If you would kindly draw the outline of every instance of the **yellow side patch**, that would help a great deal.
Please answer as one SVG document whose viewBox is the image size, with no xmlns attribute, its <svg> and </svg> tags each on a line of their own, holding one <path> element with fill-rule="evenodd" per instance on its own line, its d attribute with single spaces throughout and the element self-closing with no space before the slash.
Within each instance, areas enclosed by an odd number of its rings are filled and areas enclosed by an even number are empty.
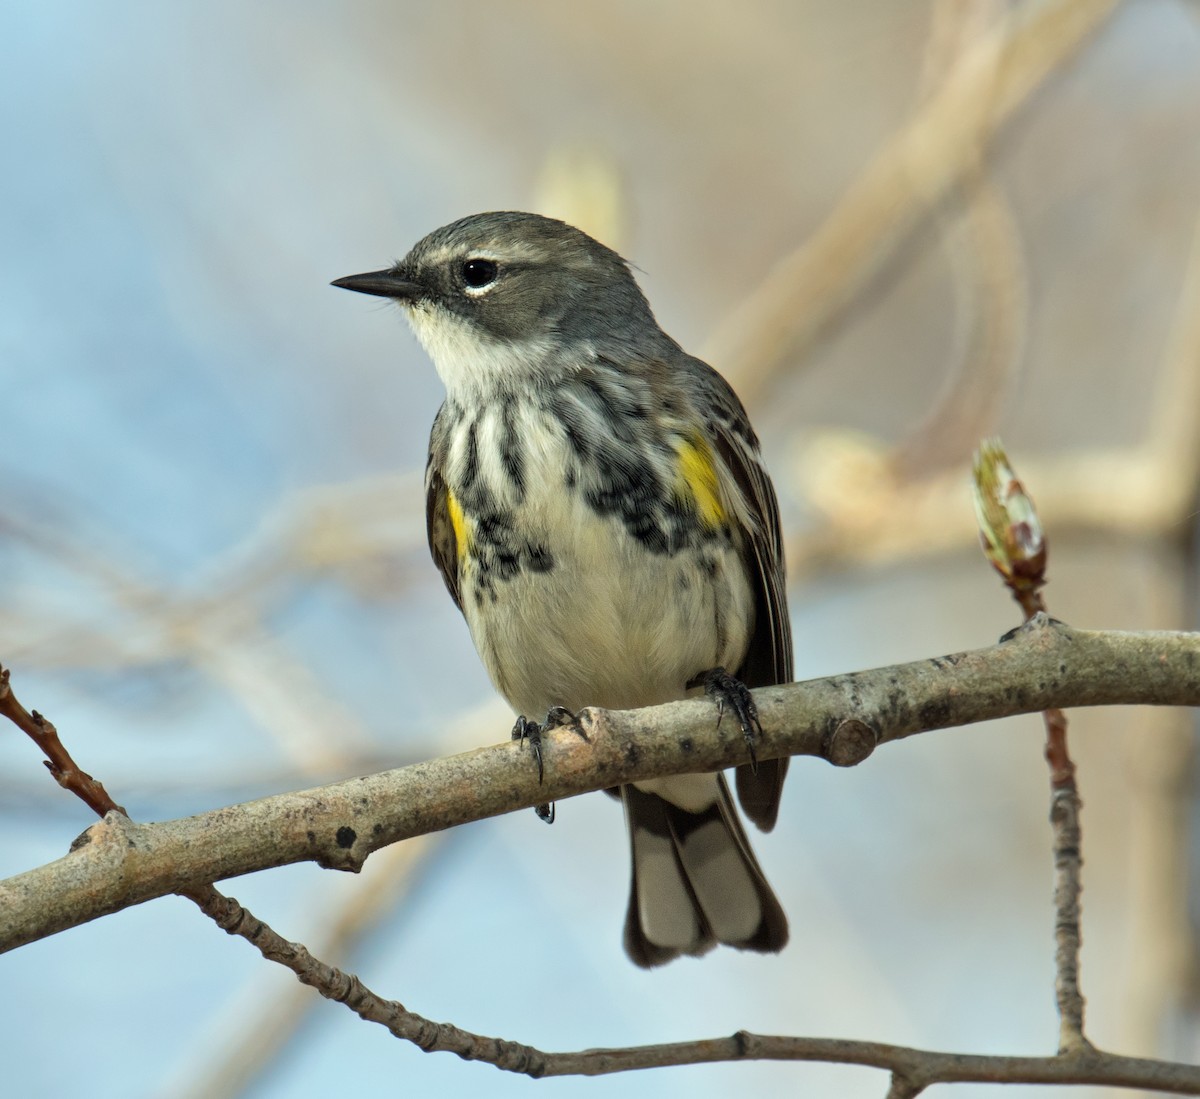
<svg viewBox="0 0 1200 1099">
<path fill-rule="evenodd" d="M 692 435 L 680 443 L 677 452 L 679 462 L 677 494 L 684 499 L 691 498 L 701 522 L 710 529 L 724 525 L 726 518 L 726 513 L 720 497 L 718 478 L 711 449 L 703 438 L 697 435 Z"/>
<path fill-rule="evenodd" d="M 455 537 L 457 557 L 460 561 L 468 554 L 470 534 L 465 516 L 461 507 L 453 493 L 447 488 L 446 493 L 447 514 Z"/>
</svg>

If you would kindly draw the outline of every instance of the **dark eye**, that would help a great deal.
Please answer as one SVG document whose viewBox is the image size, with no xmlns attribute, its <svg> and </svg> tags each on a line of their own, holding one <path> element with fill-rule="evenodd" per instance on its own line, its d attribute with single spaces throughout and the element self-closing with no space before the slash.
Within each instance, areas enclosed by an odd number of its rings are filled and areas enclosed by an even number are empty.
<svg viewBox="0 0 1200 1099">
<path fill-rule="evenodd" d="M 466 261 L 462 267 L 462 277 L 467 286 L 473 288 L 481 288 L 491 283 L 496 279 L 498 272 L 498 264 L 490 259 L 474 258 Z"/>
</svg>

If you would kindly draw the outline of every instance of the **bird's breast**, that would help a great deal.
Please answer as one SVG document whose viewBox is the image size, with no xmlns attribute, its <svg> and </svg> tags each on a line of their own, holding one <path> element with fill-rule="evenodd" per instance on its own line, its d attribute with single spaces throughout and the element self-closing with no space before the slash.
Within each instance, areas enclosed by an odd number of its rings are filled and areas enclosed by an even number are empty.
<svg viewBox="0 0 1200 1099">
<path fill-rule="evenodd" d="M 620 440 L 611 433 L 582 434 L 548 402 L 510 400 L 467 415 L 453 434 L 446 465 L 452 501 L 461 522 L 459 578 L 463 611 L 481 655 L 499 689 L 519 711 L 535 717 L 553 705 L 632 707 L 683 697 L 688 678 L 715 665 L 737 666 L 744 656 L 753 622 L 753 598 L 734 534 L 725 527 L 711 459 L 692 444 L 647 427 Z"/>
</svg>

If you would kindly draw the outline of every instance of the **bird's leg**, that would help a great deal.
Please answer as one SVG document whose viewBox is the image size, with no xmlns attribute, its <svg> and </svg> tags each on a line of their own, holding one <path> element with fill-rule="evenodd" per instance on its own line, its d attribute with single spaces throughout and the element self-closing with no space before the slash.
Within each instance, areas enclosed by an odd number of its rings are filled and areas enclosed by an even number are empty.
<svg viewBox="0 0 1200 1099">
<path fill-rule="evenodd" d="M 519 715 L 512 730 L 511 739 L 522 742 L 528 741 L 538 769 L 539 785 L 544 781 L 544 762 L 542 748 L 542 738 L 544 733 L 556 728 L 569 727 L 586 740 L 588 740 L 577 717 L 574 713 L 561 706 L 555 706 L 549 710 L 543 722 L 539 723 L 530 720 L 523 715 Z M 555 808 L 553 803 L 544 803 L 534 807 L 538 818 L 549 824 L 555 821 Z"/>
<path fill-rule="evenodd" d="M 544 774 L 543 758 L 541 749 L 542 727 L 539 723 L 529 720 L 523 714 L 518 716 L 512 730 L 511 740 L 523 742 L 528 741 L 538 769 L 539 784 L 543 782 Z"/>
<path fill-rule="evenodd" d="M 738 679 L 721 667 L 717 667 L 698 674 L 686 683 L 689 688 L 703 686 L 707 696 L 715 702 L 717 709 L 717 723 L 719 727 L 727 707 L 736 716 L 750 755 L 751 773 L 758 774 L 756 751 L 756 744 L 762 732 L 757 708 L 749 689 Z"/>
</svg>

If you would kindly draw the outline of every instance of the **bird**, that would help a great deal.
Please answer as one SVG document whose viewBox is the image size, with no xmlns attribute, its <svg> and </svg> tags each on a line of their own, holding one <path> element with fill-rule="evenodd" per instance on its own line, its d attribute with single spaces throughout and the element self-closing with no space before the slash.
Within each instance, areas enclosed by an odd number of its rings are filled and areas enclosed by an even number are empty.
<svg viewBox="0 0 1200 1099">
<path fill-rule="evenodd" d="M 753 761 L 736 769 L 737 796 L 749 820 L 766 832 L 775 826 L 788 759 L 757 761 L 753 751 L 761 730 L 749 688 L 791 681 L 792 649 L 778 504 L 754 431 L 738 397 L 719 372 L 687 353 L 660 328 L 627 260 L 573 225 L 532 213 L 503 211 L 466 216 L 430 233 L 389 268 L 338 278 L 331 285 L 398 302 L 447 391 L 432 427 L 425 481 L 429 549 L 496 688 L 519 715 L 513 736 L 533 741 L 540 774 L 542 729 L 568 723 L 585 705 L 628 710 L 705 693 L 738 718 Z M 648 968 L 722 945 L 765 953 L 782 951 L 788 940 L 788 920 L 750 845 L 723 773 L 704 773 L 635 782 L 612 791 L 623 803 L 633 864 L 623 943 L 633 963 Z M 538 814 L 552 821 L 553 806 L 541 806 Z"/>
</svg>

